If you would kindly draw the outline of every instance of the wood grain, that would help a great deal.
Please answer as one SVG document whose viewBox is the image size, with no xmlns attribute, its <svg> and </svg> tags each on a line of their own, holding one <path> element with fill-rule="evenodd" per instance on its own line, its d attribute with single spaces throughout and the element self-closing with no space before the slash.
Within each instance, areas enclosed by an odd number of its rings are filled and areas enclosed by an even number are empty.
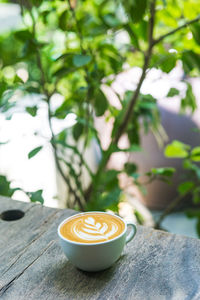
<svg viewBox="0 0 200 300">
<path fill-rule="evenodd" d="M 68 262 L 59 245 L 57 235 L 57 226 L 64 218 L 75 213 L 71 210 L 58 210 L 34 204 L 24 203 L 0 197 L 0 212 L 9 209 L 21 209 L 26 213 L 22 219 L 11 222 L 0 220 L 0 299 L 4 300 L 39 299 L 57 299 L 112 299 L 157 300 L 172 299 L 176 300 L 191 299 L 200 300 L 200 244 L 199 240 L 167 233 L 139 226 L 135 239 L 127 245 L 120 260 L 110 269 L 97 273 L 90 273 L 79 271 Z"/>
</svg>

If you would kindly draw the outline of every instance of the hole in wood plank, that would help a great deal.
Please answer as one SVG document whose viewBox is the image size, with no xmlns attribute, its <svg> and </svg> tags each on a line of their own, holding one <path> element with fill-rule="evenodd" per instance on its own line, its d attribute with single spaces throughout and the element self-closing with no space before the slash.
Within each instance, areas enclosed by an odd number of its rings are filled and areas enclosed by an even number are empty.
<svg viewBox="0 0 200 300">
<path fill-rule="evenodd" d="M 13 221 L 21 219 L 24 215 L 25 213 L 23 211 L 19 210 L 9 210 L 2 212 L 2 214 L 0 216 L 1 219 L 5 221 Z"/>
</svg>

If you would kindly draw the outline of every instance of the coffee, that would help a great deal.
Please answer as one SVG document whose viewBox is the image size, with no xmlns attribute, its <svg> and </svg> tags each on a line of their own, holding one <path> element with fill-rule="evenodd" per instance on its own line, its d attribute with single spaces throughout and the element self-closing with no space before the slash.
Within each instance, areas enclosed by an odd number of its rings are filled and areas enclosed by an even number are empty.
<svg viewBox="0 0 200 300">
<path fill-rule="evenodd" d="M 72 217 L 63 224 L 60 229 L 60 234 L 65 238 L 71 241 L 82 243 L 95 243 L 108 241 L 113 239 L 121 234 L 125 230 L 125 225 L 123 221 L 119 218 L 112 215 L 101 213 L 87 213 Z"/>
</svg>

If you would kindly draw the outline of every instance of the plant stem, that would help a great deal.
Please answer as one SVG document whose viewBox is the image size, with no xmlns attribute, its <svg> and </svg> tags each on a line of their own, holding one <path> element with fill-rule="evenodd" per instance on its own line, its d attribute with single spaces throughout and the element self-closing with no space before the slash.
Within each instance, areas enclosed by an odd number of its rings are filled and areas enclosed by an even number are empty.
<svg viewBox="0 0 200 300">
<path fill-rule="evenodd" d="M 153 41 L 153 46 L 160 42 L 167 37 L 174 34 L 175 33 L 180 30 L 190 25 L 199 21 L 200 19 L 200 14 L 199 16 L 192 20 L 187 22 L 184 24 L 167 33 L 163 35 L 157 39 Z"/>
<path fill-rule="evenodd" d="M 77 203 L 82 211 L 84 211 L 84 208 L 80 198 L 75 191 L 72 186 L 70 180 L 64 173 L 60 164 L 57 151 L 57 148 L 54 142 L 55 138 L 52 127 L 51 119 L 50 102 L 50 96 L 48 92 L 45 87 L 45 83 L 47 82 L 44 70 L 42 64 L 40 52 L 39 48 L 37 46 L 36 51 L 36 59 L 38 67 L 41 73 L 41 83 L 43 92 L 47 99 L 46 99 L 48 107 L 48 120 L 49 126 L 51 133 L 51 143 L 53 150 L 55 162 L 59 172 L 67 185 L 69 190 L 69 193 L 73 195 L 76 203 Z M 30 6 L 29 12 L 32 20 L 32 30 L 34 39 L 36 42 L 36 23 Z"/>
<path fill-rule="evenodd" d="M 99 176 L 106 166 L 109 160 L 112 153 L 113 145 L 118 143 L 119 139 L 123 135 L 132 116 L 133 112 L 140 90 L 141 87 L 146 75 L 146 71 L 148 67 L 151 58 L 153 45 L 153 32 L 155 20 L 155 10 L 156 0 L 152 0 L 150 6 L 150 13 L 151 15 L 149 23 L 148 42 L 148 48 L 145 55 L 143 67 L 141 76 L 134 94 L 132 99 L 130 102 L 126 112 L 122 121 L 118 129 L 118 131 L 114 138 L 111 141 L 109 145 L 107 150 L 104 153 L 102 160 L 99 165 L 97 172 L 95 176 L 95 182 L 98 182 Z M 90 185 L 86 192 L 88 199 L 91 197 L 93 191 L 93 187 L 94 186 Z"/>
<path fill-rule="evenodd" d="M 83 206 L 80 198 L 77 194 L 75 190 L 73 188 L 71 184 L 70 180 L 64 173 L 60 164 L 58 155 L 57 151 L 57 147 L 56 147 L 54 142 L 55 138 L 52 127 L 51 118 L 51 114 L 49 100 L 48 103 L 48 118 L 49 126 L 51 133 L 52 136 L 51 143 L 53 150 L 55 162 L 59 172 L 61 175 L 63 179 L 67 185 L 69 189 L 69 193 L 73 195 L 76 202 L 79 206 L 82 211 L 84 211 L 84 207 Z"/>
<path fill-rule="evenodd" d="M 104 158 L 100 164 L 95 177 L 96 177 L 97 181 L 100 174 L 105 167 L 112 153 L 112 146 L 113 144 L 117 144 L 121 136 L 122 136 L 126 129 L 134 110 L 135 105 L 137 102 L 138 96 L 140 92 L 141 87 L 144 81 L 149 64 L 151 58 L 153 47 L 158 43 L 168 36 L 200 20 L 200 16 L 194 19 L 171 31 L 166 34 L 155 40 L 154 40 L 153 36 L 153 32 L 155 23 L 155 15 L 156 11 L 155 8 L 156 4 L 156 0 L 152 0 L 150 6 L 150 12 L 151 16 L 149 22 L 148 43 L 148 47 L 147 51 L 145 55 L 143 67 L 141 76 L 134 94 L 132 99 L 130 102 L 126 112 L 122 121 L 118 129 L 118 131 L 114 138 L 112 140 L 108 148 L 104 153 Z M 88 190 L 86 192 L 89 197 L 92 193 L 92 186 L 89 186 Z"/>
<path fill-rule="evenodd" d="M 137 100 L 141 87 L 146 75 L 146 71 L 148 67 L 151 58 L 153 45 L 153 32 L 155 20 L 155 0 L 151 1 L 150 12 L 151 15 L 149 23 L 148 42 L 148 47 L 147 52 L 145 56 L 144 63 L 141 76 L 134 94 L 132 99 L 129 104 L 123 120 L 118 129 L 118 131 L 111 143 L 117 144 L 121 136 L 122 136 L 126 129 L 131 117 L 132 117 L 133 110 L 137 101 Z"/>
<path fill-rule="evenodd" d="M 80 150 L 80 156 L 79 154 L 80 160 L 78 167 L 79 165 L 79 171 L 80 169 L 78 176 L 80 179 L 81 180 L 82 173 L 83 171 L 83 167 L 84 155 L 87 147 L 89 131 L 89 123 L 91 118 L 91 114 L 89 106 L 90 90 L 89 88 L 90 84 L 90 79 L 88 70 L 87 66 L 84 67 L 85 75 L 85 80 L 87 84 L 88 88 L 86 98 L 85 96 L 85 101 L 87 104 L 85 115 L 85 121 L 86 119 L 88 123 L 87 124 L 84 128 L 85 136 L 85 141 L 84 141 L 82 150 Z M 70 0 L 67 0 L 69 7 L 75 22 L 77 31 L 77 34 L 80 41 L 80 45 L 81 53 L 85 55 L 86 51 L 83 45 L 83 38 L 82 31 L 77 18 L 75 9 L 76 8 L 72 7 L 71 2 Z M 91 178 L 92 181 L 93 179 L 93 175 L 91 171 L 89 171 L 88 167 L 85 166 Z M 86 197 L 85 196 L 85 192 L 84 195 L 85 200 L 88 198 Z"/>
<path fill-rule="evenodd" d="M 36 57 L 38 68 L 40 69 L 41 77 L 41 85 L 43 93 L 48 97 L 48 92 L 45 87 L 46 78 L 45 75 L 40 56 L 40 51 L 38 47 L 36 47 Z M 28 1 L 27 3 L 29 7 L 29 10 L 30 16 L 32 20 L 32 32 L 34 39 L 35 42 L 36 40 L 36 24 L 34 16 L 32 12 L 32 8 L 30 2 Z"/>
<path fill-rule="evenodd" d="M 173 212 L 174 208 L 179 204 L 186 195 L 185 194 L 183 195 L 178 195 L 169 205 L 163 212 L 156 223 L 154 228 L 156 229 L 160 229 L 160 227 L 161 223 L 166 216 Z"/>
</svg>

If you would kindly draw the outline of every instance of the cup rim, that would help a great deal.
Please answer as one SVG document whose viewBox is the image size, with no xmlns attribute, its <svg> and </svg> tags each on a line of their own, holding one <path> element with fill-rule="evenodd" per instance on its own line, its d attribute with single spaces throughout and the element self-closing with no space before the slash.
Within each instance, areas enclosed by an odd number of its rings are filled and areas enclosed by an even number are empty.
<svg viewBox="0 0 200 300">
<path fill-rule="evenodd" d="M 60 238 L 72 244 L 84 246 L 90 246 L 106 244 L 118 239 L 126 233 L 127 229 L 127 225 L 125 221 L 120 217 L 116 215 L 114 215 L 108 212 L 96 211 L 90 211 L 88 212 L 84 212 L 75 214 L 69 217 L 64 219 L 59 225 L 57 231 L 58 234 Z M 119 219 L 123 222 L 125 226 L 123 232 L 121 234 L 114 238 L 107 241 L 99 242 L 90 243 L 78 242 L 72 241 L 66 238 L 61 235 L 60 230 L 61 226 L 69 220 L 76 216 L 81 215 L 90 214 L 94 214 L 92 213 L 97 213 L 110 215 L 115 217 Z"/>
</svg>

